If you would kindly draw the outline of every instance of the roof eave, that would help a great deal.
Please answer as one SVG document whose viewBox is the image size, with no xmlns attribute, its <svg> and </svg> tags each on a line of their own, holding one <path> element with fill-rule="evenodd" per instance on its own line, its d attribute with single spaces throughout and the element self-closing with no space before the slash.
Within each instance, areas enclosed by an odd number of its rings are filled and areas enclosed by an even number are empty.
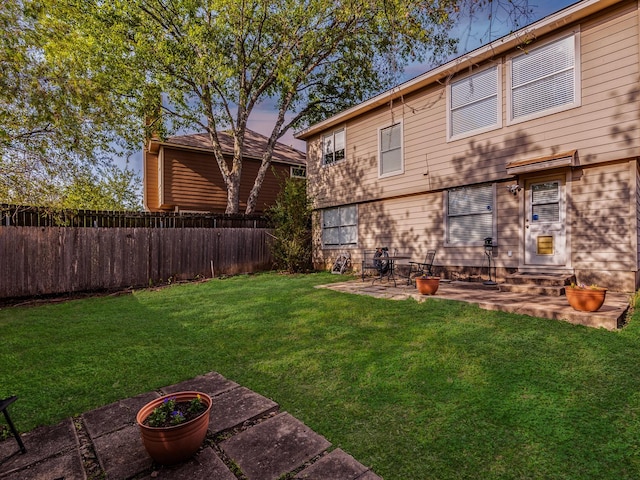
<svg viewBox="0 0 640 480">
<path fill-rule="evenodd" d="M 186 145 L 178 143 L 166 142 L 160 141 L 156 139 L 153 139 L 148 142 L 147 151 L 156 155 L 161 147 L 165 147 L 202 153 L 212 154 L 215 150 L 211 147 L 201 147 Z M 276 158 L 272 156 L 271 162 L 297 166 L 303 166 L 307 164 L 304 160 L 282 159 Z M 258 161 L 262 161 L 262 157 L 244 154 L 243 159 L 249 159 Z M 223 155 L 228 156 L 233 156 L 233 152 L 223 151 Z"/>
</svg>

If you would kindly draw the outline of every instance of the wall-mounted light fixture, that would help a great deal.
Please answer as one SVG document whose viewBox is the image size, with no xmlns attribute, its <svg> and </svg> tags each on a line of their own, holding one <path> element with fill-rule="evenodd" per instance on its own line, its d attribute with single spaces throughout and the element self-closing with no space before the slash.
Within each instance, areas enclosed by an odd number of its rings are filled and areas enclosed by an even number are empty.
<svg viewBox="0 0 640 480">
<path fill-rule="evenodd" d="M 514 184 L 516 185 L 511 185 L 507 186 L 507 188 L 511 194 L 512 193 L 515 197 L 518 193 L 522 188 L 519 184 Z"/>
</svg>

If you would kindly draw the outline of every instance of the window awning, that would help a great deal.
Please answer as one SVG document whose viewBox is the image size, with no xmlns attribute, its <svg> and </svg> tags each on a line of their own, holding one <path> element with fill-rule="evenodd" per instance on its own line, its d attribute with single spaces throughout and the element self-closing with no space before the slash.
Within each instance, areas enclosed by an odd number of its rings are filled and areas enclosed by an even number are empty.
<svg viewBox="0 0 640 480">
<path fill-rule="evenodd" d="M 540 171 L 563 167 L 574 166 L 577 152 L 577 150 L 573 150 L 565 152 L 546 156 L 511 162 L 506 165 L 507 173 L 513 175 Z"/>
</svg>

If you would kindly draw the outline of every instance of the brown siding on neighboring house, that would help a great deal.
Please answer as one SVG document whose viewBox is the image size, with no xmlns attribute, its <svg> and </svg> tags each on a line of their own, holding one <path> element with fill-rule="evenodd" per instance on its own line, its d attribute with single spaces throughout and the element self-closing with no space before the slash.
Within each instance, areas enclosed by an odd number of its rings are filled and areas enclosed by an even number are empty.
<svg viewBox="0 0 640 480">
<path fill-rule="evenodd" d="M 257 201 L 256 210 L 257 213 L 264 212 L 268 206 L 273 205 L 281 189 L 283 183 L 290 175 L 290 166 L 281 164 L 273 163 L 266 175 Z M 240 202 L 242 212 L 246 207 L 246 202 L 252 188 L 260 166 L 260 162 L 254 160 L 244 161 L 242 174 L 244 179 L 241 185 L 240 194 Z"/>
<path fill-rule="evenodd" d="M 226 207 L 227 199 L 227 190 L 218 166 L 212 154 L 164 147 L 164 163 L 165 205 L 169 210 L 177 207 L 181 210 L 224 212 Z M 263 212 L 267 206 L 274 203 L 282 182 L 289 177 L 290 166 L 280 164 L 273 164 L 271 169 L 267 173 L 257 202 L 256 213 Z M 248 158 L 243 160 L 243 166 L 240 191 L 240 208 L 242 212 L 246 207 L 246 202 L 260 166 L 260 161 Z"/>
<path fill-rule="evenodd" d="M 187 210 L 223 212 L 226 205 L 226 188 L 213 154 L 164 147 L 164 195 L 165 204 L 171 208 L 176 205 L 181 210 Z"/>
<path fill-rule="evenodd" d="M 143 177 L 144 186 L 143 190 L 144 198 L 144 204 L 149 210 L 154 211 L 159 210 L 158 181 L 158 155 L 145 150 L 143 153 Z"/>
<path fill-rule="evenodd" d="M 202 133 L 170 137 L 163 141 L 157 138 L 148 141 L 143 155 L 144 181 L 144 204 L 146 209 L 153 211 L 191 211 L 221 213 L 226 211 L 227 201 L 227 188 L 213 153 L 213 149 L 209 135 Z M 274 147 L 270 167 L 264 178 L 255 207 L 254 213 L 263 213 L 269 206 L 274 204 L 285 180 L 289 178 L 292 167 L 305 170 L 306 164 L 305 154 L 287 145 L 277 142 Z M 246 203 L 255 182 L 268 141 L 267 137 L 247 129 L 245 135 L 239 196 L 241 213 L 246 210 Z M 223 154 L 231 167 L 235 141 L 229 132 L 217 132 Z"/>
</svg>

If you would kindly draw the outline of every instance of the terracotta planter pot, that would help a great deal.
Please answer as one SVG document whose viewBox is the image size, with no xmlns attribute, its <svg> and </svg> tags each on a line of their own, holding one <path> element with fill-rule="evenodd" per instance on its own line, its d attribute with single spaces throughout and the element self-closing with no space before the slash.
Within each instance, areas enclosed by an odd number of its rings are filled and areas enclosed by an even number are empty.
<svg viewBox="0 0 640 480">
<path fill-rule="evenodd" d="M 416 277 L 416 287 L 419 293 L 425 295 L 433 295 L 438 291 L 440 281 L 440 277 L 426 277 L 428 278 Z"/>
<path fill-rule="evenodd" d="M 204 393 L 193 391 L 185 391 L 163 396 L 148 403 L 140 409 L 136 417 L 144 447 L 155 462 L 165 465 L 169 465 L 181 462 L 188 459 L 196 453 L 202 444 L 207 432 L 212 401 L 210 397 Z M 207 410 L 196 418 L 177 425 L 165 427 L 150 427 L 142 423 L 152 412 L 157 407 L 163 403 L 166 398 L 174 398 L 177 402 L 190 401 L 199 395 Z"/>
<path fill-rule="evenodd" d="M 569 303 L 575 310 L 587 312 L 594 312 L 600 309 L 605 300 L 607 289 L 598 287 L 592 288 L 577 288 L 567 287 L 565 290 L 567 299 Z"/>
</svg>

